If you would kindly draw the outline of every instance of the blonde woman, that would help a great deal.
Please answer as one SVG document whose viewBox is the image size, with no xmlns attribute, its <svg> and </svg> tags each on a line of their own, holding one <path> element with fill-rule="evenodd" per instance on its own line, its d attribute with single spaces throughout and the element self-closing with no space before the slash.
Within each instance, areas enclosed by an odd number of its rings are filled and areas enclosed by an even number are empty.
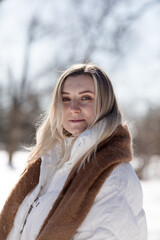
<svg viewBox="0 0 160 240">
<path fill-rule="evenodd" d="M 76 64 L 65 71 L 60 77 L 53 94 L 53 99 L 44 119 L 40 124 L 37 130 L 37 141 L 36 145 L 30 153 L 28 165 L 8 198 L 0 215 L 0 240 L 6 240 L 81 240 L 147 240 L 145 215 L 142 204 L 142 192 L 140 183 L 130 163 L 132 156 L 132 141 L 128 128 L 122 121 L 121 113 L 118 106 L 112 85 L 108 77 L 100 68 L 95 65 L 89 64 Z"/>
</svg>

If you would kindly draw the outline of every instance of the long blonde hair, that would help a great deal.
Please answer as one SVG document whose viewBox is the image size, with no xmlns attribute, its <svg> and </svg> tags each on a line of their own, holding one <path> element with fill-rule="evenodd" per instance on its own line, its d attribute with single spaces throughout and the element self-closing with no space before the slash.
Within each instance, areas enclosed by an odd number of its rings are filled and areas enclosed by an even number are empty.
<svg viewBox="0 0 160 240">
<path fill-rule="evenodd" d="M 96 65 L 87 63 L 88 64 L 76 64 L 67 69 L 60 77 L 57 83 L 53 93 L 53 97 L 49 108 L 43 118 L 39 123 L 37 130 L 36 137 L 36 145 L 33 149 L 29 155 L 29 161 L 33 161 L 45 155 L 47 151 L 51 148 L 52 144 L 56 142 L 60 142 L 62 147 L 63 151 L 61 162 L 59 165 L 60 167 L 67 159 L 70 153 L 65 153 L 64 148 L 64 142 L 66 135 L 62 123 L 62 99 L 61 95 L 62 89 L 64 82 L 68 76 L 74 76 L 83 74 L 89 74 L 93 79 L 95 87 L 95 104 L 97 108 L 97 115 L 95 120 L 91 127 L 97 122 L 102 119 L 105 119 L 107 123 L 105 130 L 101 137 L 96 143 L 96 144 L 89 149 L 87 153 L 83 156 L 83 160 L 90 159 L 91 155 L 96 151 L 98 144 L 109 137 L 114 131 L 122 122 L 121 112 L 120 112 L 115 95 L 112 84 L 105 72 Z"/>
</svg>

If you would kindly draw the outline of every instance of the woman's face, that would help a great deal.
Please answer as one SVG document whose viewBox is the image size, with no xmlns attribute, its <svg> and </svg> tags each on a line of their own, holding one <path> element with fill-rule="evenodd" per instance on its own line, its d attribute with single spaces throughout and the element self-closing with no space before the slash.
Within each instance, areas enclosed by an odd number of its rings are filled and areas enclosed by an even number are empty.
<svg viewBox="0 0 160 240">
<path fill-rule="evenodd" d="M 94 82 L 91 76 L 87 75 L 83 74 L 85 75 L 71 76 L 67 77 L 62 87 L 62 93 L 63 115 L 63 128 L 73 135 L 76 135 L 82 133 L 89 126 L 94 122 L 96 115 L 94 104 L 95 100 L 95 91 Z"/>
</svg>

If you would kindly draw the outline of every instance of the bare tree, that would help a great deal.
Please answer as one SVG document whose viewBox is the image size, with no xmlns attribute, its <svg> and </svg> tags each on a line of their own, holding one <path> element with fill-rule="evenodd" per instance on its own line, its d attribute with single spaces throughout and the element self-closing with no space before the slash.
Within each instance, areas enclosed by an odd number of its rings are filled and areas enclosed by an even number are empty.
<svg viewBox="0 0 160 240">
<path fill-rule="evenodd" d="M 136 121 L 136 129 L 137 129 L 135 138 L 134 139 L 134 143 L 135 153 L 139 160 L 138 159 L 139 164 L 138 166 L 137 173 L 140 178 L 146 178 L 145 174 L 146 170 L 150 167 L 151 160 L 153 155 L 159 156 L 159 160 L 160 158 L 160 109 L 159 107 L 157 108 L 150 108 L 147 114 L 142 118 Z M 157 162 L 157 165 L 160 164 L 160 162 Z"/>
<path fill-rule="evenodd" d="M 8 96 L 8 102 L 7 106 L 3 112 L 3 120 L 1 126 L 2 126 L 3 140 L 5 147 L 9 155 L 9 162 L 8 160 L 9 165 L 12 165 L 12 159 L 13 153 L 21 147 L 22 148 L 21 144 L 28 145 L 32 143 L 35 143 L 34 139 L 35 133 L 35 129 L 34 124 L 38 114 L 40 114 L 40 107 L 39 100 L 37 94 L 32 91 L 26 94 L 26 87 L 27 83 L 22 81 L 24 85 L 19 86 L 13 77 L 12 70 L 8 68 L 8 75 L 9 83 L 4 93 L 4 94 Z"/>
</svg>

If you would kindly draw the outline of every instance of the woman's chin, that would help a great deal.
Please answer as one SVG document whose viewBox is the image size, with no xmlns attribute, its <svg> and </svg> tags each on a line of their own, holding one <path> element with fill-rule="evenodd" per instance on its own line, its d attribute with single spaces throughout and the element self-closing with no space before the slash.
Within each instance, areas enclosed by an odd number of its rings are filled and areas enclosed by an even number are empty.
<svg viewBox="0 0 160 240">
<path fill-rule="evenodd" d="M 70 129 L 69 133 L 70 132 L 73 136 L 78 136 L 79 135 L 87 129 L 85 128 L 78 128 L 76 129 Z"/>
</svg>

